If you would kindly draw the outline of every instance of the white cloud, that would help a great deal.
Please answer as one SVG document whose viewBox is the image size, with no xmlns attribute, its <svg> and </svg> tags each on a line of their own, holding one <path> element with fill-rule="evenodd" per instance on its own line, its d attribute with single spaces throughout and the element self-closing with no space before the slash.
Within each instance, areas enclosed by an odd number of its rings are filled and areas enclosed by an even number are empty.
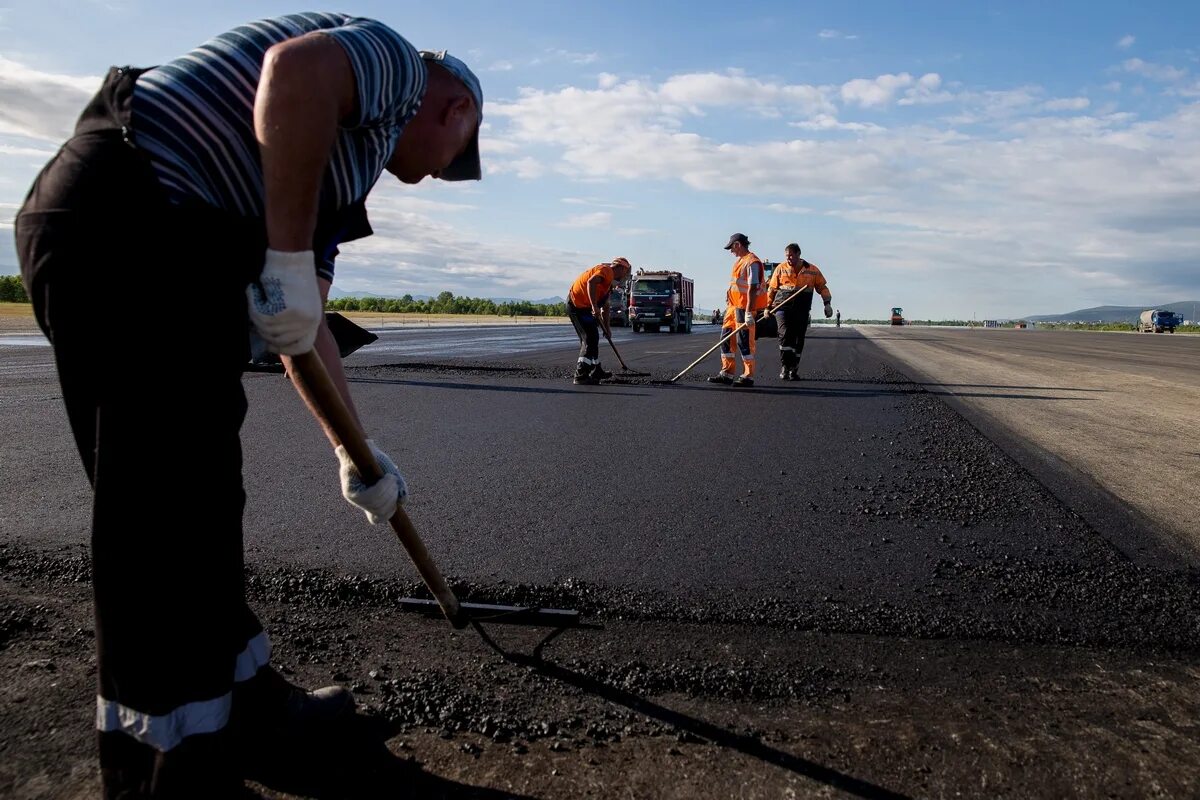
<svg viewBox="0 0 1200 800">
<path fill-rule="evenodd" d="M 42 160 L 47 160 L 54 155 L 55 150 L 48 148 L 29 147 L 0 144 L 0 156 L 21 157 L 21 158 L 32 157 Z M 0 203 L 0 209 L 5 205 Z"/>
<path fill-rule="evenodd" d="M 629 210 L 634 208 L 634 205 L 630 203 L 619 203 L 597 198 L 565 197 L 560 201 L 566 204 L 577 205 L 584 205 L 623 210 Z"/>
<path fill-rule="evenodd" d="M 758 207 L 774 212 L 793 215 L 806 215 L 814 213 L 813 209 L 807 207 L 790 205 L 782 203 L 770 203 Z"/>
<path fill-rule="evenodd" d="M 906 89 L 904 97 L 897 102 L 900 106 L 923 105 L 930 105 L 948 102 L 955 99 L 955 94 L 942 89 L 942 81 L 940 75 L 936 73 L 927 73 L 917 80 L 914 85 Z"/>
<path fill-rule="evenodd" d="M 1122 86 L 1121 82 L 1117 81 L 1111 81 L 1102 87 L 1107 91 L 1114 92 L 1118 92 L 1121 90 Z"/>
<path fill-rule="evenodd" d="M 789 122 L 789 126 L 804 130 L 825 131 L 839 130 L 844 131 L 869 132 L 875 133 L 885 131 L 886 129 L 874 123 L 848 122 L 842 122 L 832 115 L 824 114 L 818 114 L 811 119 L 798 122 Z"/>
<path fill-rule="evenodd" d="M 1041 105 L 1043 109 L 1049 111 L 1079 111 L 1090 107 L 1090 100 L 1085 97 L 1073 97 L 1071 98 L 1057 98 L 1046 102 Z"/>
<path fill-rule="evenodd" d="M 1115 44 L 1118 49 L 1127 50 L 1135 43 L 1136 39 L 1133 35 L 1127 34 L 1119 39 Z"/>
<path fill-rule="evenodd" d="M 487 69 L 488 71 L 497 72 L 501 72 L 512 71 L 514 68 L 514 64 L 510 61 L 502 60 L 492 63 Z"/>
<path fill-rule="evenodd" d="M 788 109 L 793 113 L 807 115 L 823 111 L 832 111 L 833 107 L 826 89 L 806 84 L 782 84 L 754 79 L 735 70 L 725 74 L 709 73 L 695 73 L 673 76 L 663 83 L 654 94 L 661 102 L 669 106 L 680 105 L 697 114 L 700 108 L 744 107 L 775 110 Z"/>
<path fill-rule="evenodd" d="M 402 187 L 397 182 L 384 180 L 372 191 L 369 208 L 376 235 L 341 246 L 335 283 L 340 290 L 400 296 L 404 294 L 433 294 L 448 289 L 459 295 L 482 297 L 495 296 L 537 297 L 561 296 L 577 270 L 573 265 L 596 262 L 596 255 L 546 247 L 519 234 L 488 237 L 485 242 L 466 232 L 463 226 L 447 224 L 436 211 L 440 202 L 430 197 L 447 191 L 436 182 L 415 187 Z M 479 259 L 480 252 L 488 252 L 487 259 Z"/>
<path fill-rule="evenodd" d="M 612 213 L 601 211 L 571 216 L 556 225 L 557 227 L 570 228 L 606 228 L 610 226 L 612 218 Z"/>
<path fill-rule="evenodd" d="M 835 29 L 823 29 L 817 34 L 819 38 L 826 39 L 841 39 L 854 40 L 858 38 L 858 35 L 847 34 Z"/>
<path fill-rule="evenodd" d="M 840 95 L 843 102 L 867 108 L 886 105 L 892 102 L 897 91 L 913 85 L 913 77 L 906 72 L 897 75 L 889 74 L 881 75 L 874 79 L 854 79 L 843 84 L 840 89 Z"/>
<path fill-rule="evenodd" d="M 0 134 L 13 134 L 47 142 L 58 142 L 68 137 L 84 105 L 100 86 L 100 77 L 64 75 L 37 70 L 0 56 Z"/>
<path fill-rule="evenodd" d="M 1180 80 L 1187 74 L 1186 70 L 1167 65 L 1146 62 L 1138 58 L 1132 58 L 1122 62 L 1121 68 L 1125 71 L 1134 74 L 1156 81 L 1169 82 Z"/>
</svg>

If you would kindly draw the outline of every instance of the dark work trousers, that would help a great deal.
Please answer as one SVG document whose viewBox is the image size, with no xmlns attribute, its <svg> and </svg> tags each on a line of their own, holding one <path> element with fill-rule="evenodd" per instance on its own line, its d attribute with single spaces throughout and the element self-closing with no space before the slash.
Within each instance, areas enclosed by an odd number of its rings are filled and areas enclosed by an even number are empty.
<svg viewBox="0 0 1200 800">
<path fill-rule="evenodd" d="M 576 371 L 576 376 L 585 377 L 589 375 L 600 365 L 599 352 L 599 323 L 592 313 L 590 308 L 581 309 L 568 302 L 567 304 L 568 314 L 580 339 L 580 348 Z"/>
<path fill-rule="evenodd" d="M 239 430 L 247 407 L 240 376 L 248 357 L 248 323 L 244 288 L 260 269 L 264 243 L 260 227 L 216 212 L 172 206 L 165 200 L 145 156 L 130 145 L 129 102 L 136 70 L 112 70 L 70 139 L 40 173 L 15 221 L 15 237 L 23 277 L 39 324 L 51 342 L 69 422 L 94 495 L 91 544 L 98 674 L 97 725 L 104 797 L 236 797 L 242 786 L 230 722 L 234 684 L 249 679 L 269 660 L 270 645 L 244 599 L 242 529 L 244 500 Z"/>
<path fill-rule="evenodd" d="M 802 291 L 799 297 L 789 300 L 787 304 L 775 311 L 781 366 L 788 371 L 797 369 L 804 348 L 806 333 L 809 326 L 813 291 Z M 788 295 L 781 291 L 776 296 L 774 304 L 778 305 L 788 299 Z"/>
</svg>

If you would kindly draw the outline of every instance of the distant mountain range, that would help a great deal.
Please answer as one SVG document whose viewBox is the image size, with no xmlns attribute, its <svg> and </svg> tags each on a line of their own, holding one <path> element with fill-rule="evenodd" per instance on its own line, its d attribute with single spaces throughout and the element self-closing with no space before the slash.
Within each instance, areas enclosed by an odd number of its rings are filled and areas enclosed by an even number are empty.
<svg viewBox="0 0 1200 800">
<path fill-rule="evenodd" d="M 1193 300 L 1155 305 L 1137 306 L 1102 306 L 1058 314 L 1028 316 L 1020 318 L 1032 322 L 1095 322 L 1132 324 L 1137 321 L 1143 311 L 1154 309 L 1170 310 L 1180 314 L 1187 320 L 1197 320 L 1197 312 L 1200 308 L 1200 301 Z"/>
</svg>

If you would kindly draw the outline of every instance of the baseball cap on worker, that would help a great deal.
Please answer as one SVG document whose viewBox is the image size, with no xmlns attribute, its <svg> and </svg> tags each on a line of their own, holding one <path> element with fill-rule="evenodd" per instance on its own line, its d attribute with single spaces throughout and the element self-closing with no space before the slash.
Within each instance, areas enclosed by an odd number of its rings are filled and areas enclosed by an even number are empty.
<svg viewBox="0 0 1200 800">
<path fill-rule="evenodd" d="M 622 257 L 618 257 L 613 259 L 610 263 L 615 266 L 616 265 L 621 265 L 627 270 L 632 271 L 632 267 L 630 263 L 626 258 Z"/>
<path fill-rule="evenodd" d="M 741 242 L 745 246 L 749 247 L 749 240 L 744 233 L 735 233 L 730 237 L 728 242 L 723 249 L 730 250 L 736 242 Z"/>
<path fill-rule="evenodd" d="M 482 123 L 482 114 L 483 102 L 481 86 L 477 77 L 463 61 L 448 54 L 446 50 L 434 51 L 422 50 L 419 55 L 427 62 L 436 63 L 448 71 L 464 84 L 474 98 L 478 113 L 478 121 Z M 481 167 L 478 140 L 478 126 L 466 149 L 448 166 L 438 174 L 439 179 L 447 181 L 476 180 L 481 179 Z"/>
</svg>

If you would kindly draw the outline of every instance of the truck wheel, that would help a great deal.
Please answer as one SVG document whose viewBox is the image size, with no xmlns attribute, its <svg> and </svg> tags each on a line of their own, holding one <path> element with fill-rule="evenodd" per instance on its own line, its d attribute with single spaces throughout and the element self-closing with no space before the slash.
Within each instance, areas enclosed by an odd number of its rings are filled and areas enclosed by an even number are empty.
<svg viewBox="0 0 1200 800">
<path fill-rule="evenodd" d="M 683 332 L 689 334 L 692 332 L 692 317 L 689 315 L 686 320 L 686 324 Z"/>
</svg>

